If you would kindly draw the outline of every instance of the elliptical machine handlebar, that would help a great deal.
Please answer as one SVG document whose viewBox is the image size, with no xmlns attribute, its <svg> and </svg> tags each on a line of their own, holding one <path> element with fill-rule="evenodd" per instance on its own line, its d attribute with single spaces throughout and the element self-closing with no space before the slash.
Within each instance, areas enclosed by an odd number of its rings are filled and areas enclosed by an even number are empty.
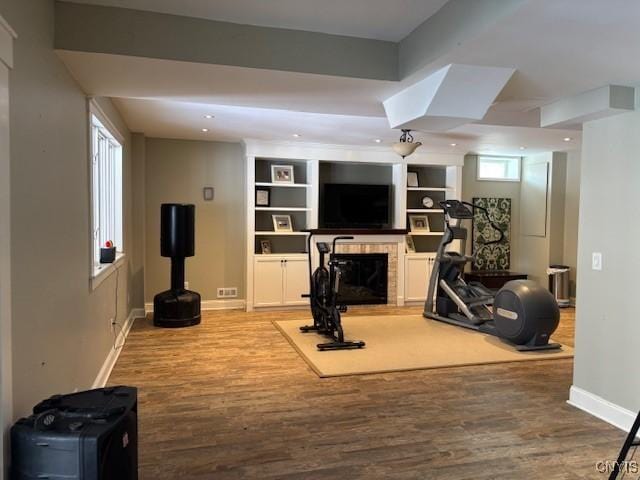
<svg viewBox="0 0 640 480">
<path fill-rule="evenodd" d="M 455 219 L 473 219 L 476 210 L 481 211 L 484 215 L 492 228 L 499 233 L 499 238 L 488 242 L 484 242 L 483 245 L 489 245 L 501 243 L 505 237 L 505 233 L 495 222 L 491 217 L 487 209 L 478 205 L 469 202 L 456 200 L 447 200 L 439 202 L 439 203 L 449 217 Z"/>
</svg>

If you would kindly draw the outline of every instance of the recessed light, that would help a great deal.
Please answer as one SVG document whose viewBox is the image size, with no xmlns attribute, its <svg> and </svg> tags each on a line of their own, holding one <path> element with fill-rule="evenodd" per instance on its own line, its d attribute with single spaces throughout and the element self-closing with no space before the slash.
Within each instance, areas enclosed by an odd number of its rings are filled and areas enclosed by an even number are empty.
<svg viewBox="0 0 640 480">
<path fill-rule="evenodd" d="M 210 130 L 206 128 L 202 128 L 202 132 L 206 132 L 205 133 L 209 131 Z"/>
<path fill-rule="evenodd" d="M 209 119 L 215 118 L 214 117 L 214 116 L 210 114 L 208 114 L 204 116 L 204 118 Z"/>
<path fill-rule="evenodd" d="M 453 147 L 457 146 L 457 143 L 451 143 L 450 146 Z"/>
<path fill-rule="evenodd" d="M 383 141 L 380 139 L 375 139 L 374 142 L 376 143 L 380 143 Z"/>
<path fill-rule="evenodd" d="M 292 136 L 295 138 L 299 138 L 300 136 L 300 134 L 294 133 Z"/>
<path fill-rule="evenodd" d="M 524 150 L 527 148 L 523 146 L 520 146 L 519 148 L 520 150 Z"/>
<path fill-rule="evenodd" d="M 573 139 L 570 137 L 565 137 L 563 140 L 566 142 L 569 142 Z"/>
</svg>

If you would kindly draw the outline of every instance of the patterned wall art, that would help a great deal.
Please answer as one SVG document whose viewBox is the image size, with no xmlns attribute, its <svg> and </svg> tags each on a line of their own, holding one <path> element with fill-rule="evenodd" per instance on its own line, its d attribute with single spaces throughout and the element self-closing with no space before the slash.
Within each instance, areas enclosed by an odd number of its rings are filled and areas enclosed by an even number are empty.
<svg viewBox="0 0 640 480">
<path fill-rule="evenodd" d="M 510 266 L 511 211 L 511 198 L 493 198 L 479 197 L 472 200 L 474 204 L 487 209 L 491 218 L 504 232 L 505 236 L 502 242 L 490 245 L 483 244 L 497 239 L 499 235 L 491 226 L 483 212 L 477 210 L 474 215 L 472 236 L 473 242 L 473 251 L 476 255 L 476 259 L 472 266 L 472 270 L 508 270 Z"/>
</svg>

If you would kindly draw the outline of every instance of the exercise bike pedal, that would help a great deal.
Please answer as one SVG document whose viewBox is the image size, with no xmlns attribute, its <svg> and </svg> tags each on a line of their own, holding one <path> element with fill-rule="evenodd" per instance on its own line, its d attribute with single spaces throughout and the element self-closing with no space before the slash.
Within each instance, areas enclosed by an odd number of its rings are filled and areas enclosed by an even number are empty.
<svg viewBox="0 0 640 480">
<path fill-rule="evenodd" d="M 346 305 L 339 305 L 337 308 L 338 312 L 342 313 L 346 313 L 348 309 L 348 306 Z"/>
<path fill-rule="evenodd" d="M 315 325 L 306 325 L 308 326 L 303 326 L 299 327 L 299 330 L 304 333 L 311 331 L 317 331 L 320 329 Z"/>
<path fill-rule="evenodd" d="M 342 349 L 360 349 L 365 347 L 365 342 L 361 341 L 349 341 L 339 342 L 331 342 L 327 343 L 317 344 L 318 351 L 344 350 Z"/>
</svg>

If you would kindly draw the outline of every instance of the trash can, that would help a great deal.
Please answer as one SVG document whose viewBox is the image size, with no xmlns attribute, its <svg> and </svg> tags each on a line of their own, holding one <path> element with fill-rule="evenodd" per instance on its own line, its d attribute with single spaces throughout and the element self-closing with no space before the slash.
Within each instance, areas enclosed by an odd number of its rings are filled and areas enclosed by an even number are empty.
<svg viewBox="0 0 640 480">
<path fill-rule="evenodd" d="M 570 290 L 569 286 L 570 274 L 570 267 L 565 265 L 550 265 L 546 272 L 549 276 L 549 289 L 554 296 L 558 304 L 558 306 L 562 308 L 570 306 Z"/>
</svg>

